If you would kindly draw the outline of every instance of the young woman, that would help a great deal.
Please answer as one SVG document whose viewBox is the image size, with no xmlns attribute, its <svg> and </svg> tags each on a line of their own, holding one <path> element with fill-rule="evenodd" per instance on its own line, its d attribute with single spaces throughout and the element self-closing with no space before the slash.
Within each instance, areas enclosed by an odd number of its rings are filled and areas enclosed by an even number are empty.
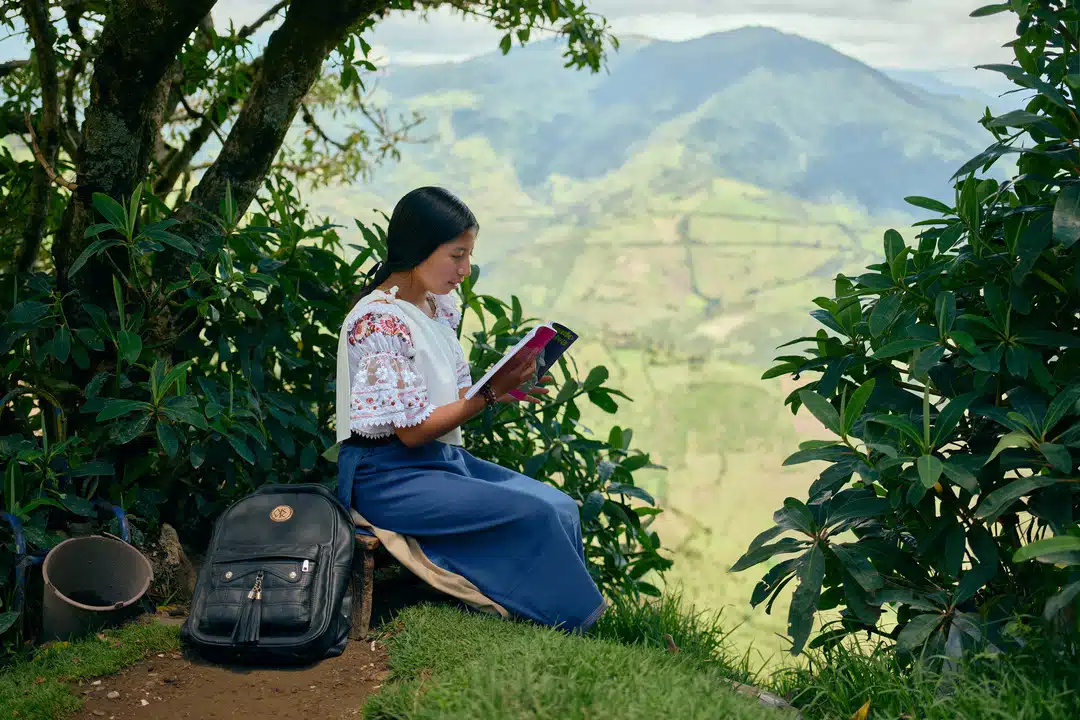
<svg viewBox="0 0 1080 720">
<path fill-rule="evenodd" d="M 450 294 L 469 274 L 478 225 L 471 211 L 457 198 L 442 188 L 422 187 L 405 195 L 395 207 L 387 229 L 387 261 L 377 265 L 343 324 L 339 338 L 337 383 L 338 495 L 353 508 L 354 521 L 373 532 L 396 558 L 433 586 L 481 610 L 572 630 L 586 630 L 607 607 L 585 564 L 578 504 L 559 489 L 471 455 L 462 446 L 461 425 L 491 404 L 516 401 L 507 393 L 523 384 L 536 370 L 535 354 L 506 366 L 473 398 L 463 397 L 473 380 L 456 331 L 461 315 Z M 528 392 L 528 401 L 539 402 L 547 388 L 537 387 Z"/>
</svg>

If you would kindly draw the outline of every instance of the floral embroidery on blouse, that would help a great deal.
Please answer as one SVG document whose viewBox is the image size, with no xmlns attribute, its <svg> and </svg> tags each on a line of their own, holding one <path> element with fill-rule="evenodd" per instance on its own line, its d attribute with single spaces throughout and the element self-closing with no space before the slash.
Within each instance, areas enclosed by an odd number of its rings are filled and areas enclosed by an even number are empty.
<svg viewBox="0 0 1080 720">
<path fill-rule="evenodd" d="M 384 310 L 370 310 L 358 318 L 348 330 L 350 369 L 353 379 L 351 394 L 350 427 L 353 432 L 366 437 L 380 437 L 393 434 L 395 427 L 408 427 L 417 425 L 424 421 L 434 409 L 430 404 L 425 380 L 412 361 L 415 353 L 412 337 L 403 318 L 391 306 Z"/>
<path fill-rule="evenodd" d="M 407 326 L 401 318 L 389 313 L 382 313 L 370 312 L 359 318 L 348 334 L 349 343 L 355 345 L 361 342 L 373 334 L 380 334 L 387 337 L 396 337 L 410 346 L 412 345 L 412 338 Z"/>
</svg>

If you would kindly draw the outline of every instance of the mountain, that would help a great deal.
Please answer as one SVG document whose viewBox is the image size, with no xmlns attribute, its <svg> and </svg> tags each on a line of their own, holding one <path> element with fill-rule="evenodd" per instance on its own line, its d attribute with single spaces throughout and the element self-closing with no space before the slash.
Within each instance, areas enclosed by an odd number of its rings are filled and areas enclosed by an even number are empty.
<svg viewBox="0 0 1080 720">
<path fill-rule="evenodd" d="M 963 69 L 934 71 L 926 70 L 890 69 L 884 71 L 889 77 L 899 82 L 908 84 L 937 95 L 961 97 L 983 106 L 988 106 L 994 114 L 1000 115 L 1012 110 L 1022 109 L 1024 103 L 1023 96 L 1015 92 L 1017 88 L 1002 76 L 985 70 L 979 71 L 983 75 L 974 75 L 971 70 L 964 71 Z M 963 79 L 957 76 L 963 72 Z"/>
<path fill-rule="evenodd" d="M 720 176 L 816 202 L 841 202 L 871 212 L 905 209 L 904 195 L 951 195 L 948 179 L 961 164 L 988 144 L 988 134 L 976 123 L 986 105 L 981 99 L 961 94 L 945 95 L 889 76 L 820 43 L 767 28 L 750 27 L 677 43 L 633 38 L 612 55 L 607 70 L 599 74 L 564 69 L 556 40 L 547 40 L 511 51 L 507 58 L 495 53 L 459 63 L 391 68 L 379 81 L 393 108 L 435 110 L 454 139 L 484 138 L 499 156 L 507 158 L 523 191 L 546 198 L 553 176 L 589 181 L 617 171 L 638 154 L 653 146 L 682 146 L 687 163 L 677 175 L 688 191 Z"/>
</svg>

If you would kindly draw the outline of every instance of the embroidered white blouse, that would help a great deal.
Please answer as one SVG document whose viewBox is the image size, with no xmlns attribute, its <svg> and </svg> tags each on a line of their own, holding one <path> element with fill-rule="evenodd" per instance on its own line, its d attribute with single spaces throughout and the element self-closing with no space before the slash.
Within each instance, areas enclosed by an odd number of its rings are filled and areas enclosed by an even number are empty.
<svg viewBox="0 0 1080 720">
<path fill-rule="evenodd" d="M 339 333 L 336 392 L 337 440 L 342 442 L 352 433 L 373 438 L 393 435 L 395 427 L 408 427 L 420 424 L 438 407 L 458 400 L 459 390 L 472 385 L 469 366 L 456 333 L 462 314 L 450 295 L 430 295 L 435 305 L 435 317 L 431 318 L 415 305 L 397 298 L 397 286 L 387 291 L 375 290 L 361 299 L 348 314 Z M 461 430 L 457 427 L 437 439 L 450 444 L 462 445 Z"/>
</svg>

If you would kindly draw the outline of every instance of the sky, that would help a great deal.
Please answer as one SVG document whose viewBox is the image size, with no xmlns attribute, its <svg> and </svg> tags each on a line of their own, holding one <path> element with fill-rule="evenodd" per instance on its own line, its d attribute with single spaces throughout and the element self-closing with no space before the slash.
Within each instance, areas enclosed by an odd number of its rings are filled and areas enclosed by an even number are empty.
<svg viewBox="0 0 1080 720">
<path fill-rule="evenodd" d="M 879 69 L 939 70 L 952 81 L 979 86 L 989 73 L 971 69 L 979 63 L 1009 62 L 1012 54 L 1001 46 L 1012 37 L 1015 16 L 1008 13 L 982 18 L 969 18 L 970 11 L 990 0 L 588 0 L 589 8 L 605 17 L 616 35 L 639 34 L 667 40 L 681 40 L 748 25 L 764 25 L 821 42 Z M 461 60 L 496 49 L 501 34 L 488 25 L 440 10 L 431 12 L 426 22 L 416 13 L 399 13 L 380 22 L 370 40 L 377 56 L 388 64 L 412 64 Z M 238 26 L 251 22 L 274 4 L 274 0 L 219 0 L 212 13 L 219 28 L 231 21 Z M 18 37 L 0 41 L 0 61 L 26 55 L 29 49 Z M 256 39 L 264 40 L 274 25 L 269 25 Z"/>
</svg>

